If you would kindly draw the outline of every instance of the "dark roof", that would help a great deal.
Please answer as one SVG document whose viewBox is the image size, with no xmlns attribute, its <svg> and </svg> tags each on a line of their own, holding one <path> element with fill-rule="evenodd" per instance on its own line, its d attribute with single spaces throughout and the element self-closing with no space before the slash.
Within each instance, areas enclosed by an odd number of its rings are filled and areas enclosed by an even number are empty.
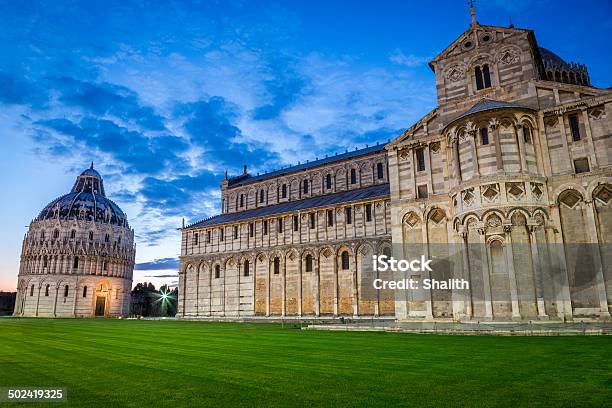
<svg viewBox="0 0 612 408">
<path fill-rule="evenodd" d="M 366 187 L 359 189 L 324 195 L 314 197 L 297 201 L 292 201 L 278 204 L 244 211 L 217 215 L 190 225 L 185 228 L 191 228 L 204 227 L 228 223 L 250 219 L 292 212 L 300 210 L 311 209 L 333 205 L 389 196 L 389 183 Z"/>
<path fill-rule="evenodd" d="M 492 110 L 505 109 L 523 109 L 534 110 L 526 105 L 519 104 L 517 103 L 501 101 L 483 98 L 469 109 L 454 119 L 445 126 L 447 127 L 459 120 L 476 113 Z"/>
<path fill-rule="evenodd" d="M 346 159 L 383 151 L 385 148 L 385 144 L 378 144 L 376 145 L 357 150 L 335 155 L 285 168 L 260 175 L 255 176 L 243 175 L 231 178 L 228 181 L 228 186 L 231 187 L 247 184 L 272 178 L 284 175 L 302 170 L 319 166 L 339 161 Z"/>
<path fill-rule="evenodd" d="M 563 60 L 563 59 L 553 52 L 545 48 L 541 47 L 539 47 L 540 54 L 544 63 L 546 64 L 548 63 L 554 65 L 561 65 L 559 66 L 567 65 L 567 62 Z"/>
<path fill-rule="evenodd" d="M 92 167 L 82 172 L 77 178 L 70 193 L 64 195 L 54 200 L 45 207 L 38 215 L 37 220 L 52 219 L 83 219 L 98 222 L 104 222 L 121 226 L 128 226 L 127 218 L 125 214 L 114 202 L 105 196 L 103 180 L 99 173 L 93 169 L 93 164 Z"/>
</svg>

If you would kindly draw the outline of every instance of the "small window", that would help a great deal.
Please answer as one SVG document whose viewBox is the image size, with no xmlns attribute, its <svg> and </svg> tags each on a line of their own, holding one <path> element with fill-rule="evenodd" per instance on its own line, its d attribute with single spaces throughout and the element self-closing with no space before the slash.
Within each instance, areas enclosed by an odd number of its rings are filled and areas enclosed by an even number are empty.
<svg viewBox="0 0 612 408">
<path fill-rule="evenodd" d="M 350 184 L 356 184 L 357 180 L 356 175 L 356 171 L 353 167 L 350 172 Z"/>
<path fill-rule="evenodd" d="M 327 174 L 326 177 L 326 189 L 328 189 L 328 190 L 332 188 L 332 178 L 331 174 Z"/>
<path fill-rule="evenodd" d="M 282 198 L 286 198 L 287 196 L 287 185 L 285 184 L 283 184 L 281 188 L 281 196 Z"/>
<path fill-rule="evenodd" d="M 209 230 L 208 229 L 206 239 L 206 243 L 210 243 L 211 241 L 211 231 Z"/>
<path fill-rule="evenodd" d="M 243 276 L 248 277 L 250 273 L 249 268 L 249 260 L 245 260 L 244 263 L 244 265 Z"/>
<path fill-rule="evenodd" d="M 196 233 L 194 233 L 193 240 L 193 245 L 196 245 L 196 247 L 199 243 L 199 235 L 196 231 Z"/>
<path fill-rule="evenodd" d="M 311 213 L 309 214 L 310 224 L 310 229 L 314 229 L 316 225 L 315 213 Z"/>
<path fill-rule="evenodd" d="M 30 290 L 30 296 L 33 296 L 34 292 L 34 286 L 32 283 Z"/>
<path fill-rule="evenodd" d="M 65 285 L 64 290 L 64 297 L 68 297 L 69 291 L 69 286 L 67 285 Z"/>
<path fill-rule="evenodd" d="M 477 90 L 480 90 L 484 88 L 482 75 L 482 71 L 480 67 L 478 65 L 475 69 L 475 74 L 476 84 Z"/>
<path fill-rule="evenodd" d="M 103 261 L 103 269 L 104 271 L 108 271 L 108 266 L 107 261 Z"/>
<path fill-rule="evenodd" d="M 72 230 L 70 236 L 71 239 L 74 239 L 76 236 L 76 231 L 74 230 Z"/>
<path fill-rule="evenodd" d="M 277 229 L 278 233 L 282 233 L 283 231 L 283 220 L 282 218 L 278 218 L 277 221 Z"/>
<path fill-rule="evenodd" d="M 43 239 L 44 241 L 45 237 L 45 232 L 43 231 L 42 230 L 40 235 L 42 240 Z"/>
<path fill-rule="evenodd" d="M 47 268 L 48 264 L 48 260 L 46 255 L 44 256 L 43 257 L 43 268 Z"/>
<path fill-rule="evenodd" d="M 235 239 L 239 238 L 238 237 L 238 226 L 234 226 L 233 233 L 234 240 Z"/>
<path fill-rule="evenodd" d="M 259 201 L 260 203 L 264 203 L 265 193 L 263 189 L 261 191 L 260 189 L 260 194 Z"/>
<path fill-rule="evenodd" d="M 45 288 L 45 296 L 49 296 L 49 292 L 50 286 L 48 283 Z"/>
<path fill-rule="evenodd" d="M 307 253 L 305 260 L 305 266 L 306 272 L 312 272 L 313 268 L 313 262 L 312 255 L 308 254 Z"/>
<path fill-rule="evenodd" d="M 273 270 L 274 274 L 279 274 L 280 272 L 280 261 L 278 257 L 275 257 L 273 263 Z"/>
<path fill-rule="evenodd" d="M 351 224 L 352 222 L 352 208 L 350 207 L 345 207 L 345 218 L 346 224 Z"/>
<path fill-rule="evenodd" d="M 418 148 L 420 149 L 416 149 L 417 169 L 419 171 L 424 171 L 425 169 L 425 164 L 424 149 L 422 148 Z"/>
<path fill-rule="evenodd" d="M 220 241 L 224 241 L 224 228 L 220 228 Z"/>
<path fill-rule="evenodd" d="M 268 233 L 268 220 L 264 220 L 263 223 L 263 235 L 267 235 Z"/>
<path fill-rule="evenodd" d="M 428 190 L 427 185 L 419 185 L 417 188 L 417 194 L 418 198 L 427 198 L 428 196 Z"/>
<path fill-rule="evenodd" d="M 349 264 L 349 255 L 348 251 L 343 251 L 341 255 L 341 269 L 344 270 L 348 270 L 350 265 Z"/>
<path fill-rule="evenodd" d="M 334 210 L 327 210 L 327 225 L 328 227 L 332 227 L 334 224 Z"/>
<path fill-rule="evenodd" d="M 574 160 L 574 166 L 576 174 L 589 172 L 590 168 L 589 163 L 587 158 L 582 158 Z"/>
<path fill-rule="evenodd" d="M 108 243 L 110 239 L 110 238 L 109 234 L 105 234 L 105 242 Z"/>
<path fill-rule="evenodd" d="M 54 230 L 53 237 L 55 239 L 59 238 L 59 234 L 60 234 L 59 230 L 55 229 L 57 230 Z"/>
<path fill-rule="evenodd" d="M 366 204 L 366 222 L 370 222 L 372 219 L 372 204 Z"/>
<path fill-rule="evenodd" d="M 254 225 L 255 224 L 251 223 L 249 225 L 249 236 L 252 237 L 254 236 Z"/>
<path fill-rule="evenodd" d="M 94 239 L 94 235 L 93 231 L 90 231 L 89 234 L 89 240 L 93 240 Z"/>
<path fill-rule="evenodd" d="M 384 170 L 383 165 L 382 163 L 378 163 L 377 166 L 377 178 L 379 179 L 383 179 L 384 177 Z"/>
<path fill-rule="evenodd" d="M 78 268 L 79 264 L 79 258 L 75 256 L 73 262 L 73 268 L 76 269 Z"/>
<path fill-rule="evenodd" d="M 293 221 L 293 229 L 294 231 L 298 231 L 299 227 L 299 222 L 297 214 L 292 217 Z"/>
<path fill-rule="evenodd" d="M 220 265 L 216 265 L 215 268 L 215 279 L 220 278 Z"/>
<path fill-rule="evenodd" d="M 241 208 L 244 207 L 244 194 L 241 194 L 240 197 L 240 206 Z"/>
<path fill-rule="evenodd" d="M 87 286 L 84 286 L 83 289 L 82 297 L 84 298 L 87 297 Z"/>
<path fill-rule="evenodd" d="M 531 128 L 528 126 L 524 126 L 523 129 L 524 142 L 530 144 L 532 141 L 532 137 Z"/>
<path fill-rule="evenodd" d="M 309 190 L 309 185 L 308 180 L 304 180 L 303 183 L 303 192 L 304 194 L 308 194 Z"/>
<path fill-rule="evenodd" d="M 570 115 L 569 118 L 571 132 L 573 141 L 577 141 L 581 140 L 580 130 L 579 125 L 579 120 L 577 115 Z"/>
<path fill-rule="evenodd" d="M 483 67 L 483 71 L 484 87 L 487 88 L 491 87 L 491 80 L 490 76 L 489 67 L 486 63 Z"/>
<path fill-rule="evenodd" d="M 488 145 L 489 143 L 489 141 L 488 128 L 485 127 L 480 129 L 481 140 L 481 144 L 484 145 Z"/>
</svg>

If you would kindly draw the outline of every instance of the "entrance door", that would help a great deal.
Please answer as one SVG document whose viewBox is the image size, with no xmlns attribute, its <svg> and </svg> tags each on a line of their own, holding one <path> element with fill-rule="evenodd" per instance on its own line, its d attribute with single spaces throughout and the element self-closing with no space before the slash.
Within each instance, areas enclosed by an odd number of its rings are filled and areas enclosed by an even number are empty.
<svg viewBox="0 0 612 408">
<path fill-rule="evenodd" d="M 96 302 L 95 315 L 96 316 L 104 316 L 105 314 L 105 304 L 106 298 L 103 296 L 97 296 Z"/>
</svg>

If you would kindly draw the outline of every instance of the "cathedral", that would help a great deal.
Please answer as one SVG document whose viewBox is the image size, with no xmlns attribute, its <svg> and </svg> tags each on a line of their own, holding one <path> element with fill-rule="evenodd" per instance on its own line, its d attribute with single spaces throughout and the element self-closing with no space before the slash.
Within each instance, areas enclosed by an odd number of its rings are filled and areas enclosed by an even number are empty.
<svg viewBox="0 0 612 408">
<path fill-rule="evenodd" d="M 49 203 L 31 223 L 23 241 L 14 316 L 45 317 L 114 317 L 127 316 L 129 312 L 131 287 L 135 255 L 134 232 L 129 226 L 126 216 L 118 206 L 106 196 L 102 177 L 93 167 L 93 162 L 91 167 L 83 171 L 77 178 L 71 191 Z"/>
<path fill-rule="evenodd" d="M 577 318 L 609 319 L 612 296 L 612 90 L 592 86 L 586 65 L 567 62 L 551 51 L 540 47 L 532 30 L 478 24 L 473 9 L 471 26 L 428 64 L 436 79 L 437 107 L 389 143 L 322 158 L 261 175 L 244 174 L 221 181 L 221 214 L 183 227 L 179 276 L 180 294 L 178 318 L 213 318 L 394 319 L 400 321 L 570 321 Z M 469 281 L 469 290 L 462 288 L 443 291 L 422 288 L 413 291 L 373 288 L 374 278 L 461 280 Z M 373 270 L 373 255 L 385 254 L 401 260 L 424 256 L 434 261 L 433 271 L 396 273 Z"/>
</svg>

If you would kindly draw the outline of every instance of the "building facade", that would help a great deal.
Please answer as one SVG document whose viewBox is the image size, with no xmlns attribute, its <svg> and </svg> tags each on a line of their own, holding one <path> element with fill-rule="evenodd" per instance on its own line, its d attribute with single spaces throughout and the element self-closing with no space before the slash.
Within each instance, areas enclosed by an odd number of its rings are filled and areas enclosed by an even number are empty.
<svg viewBox="0 0 612 408">
<path fill-rule="evenodd" d="M 383 148 L 376 146 L 303 164 L 260 176 L 226 177 L 222 184 L 222 214 L 182 228 L 179 316 L 258 316 L 363 317 L 392 316 L 399 320 L 569 320 L 579 315 L 607 319 L 612 305 L 612 258 L 610 248 L 612 228 L 612 90 L 592 87 L 586 66 L 568 62 L 538 45 L 533 30 L 479 25 L 472 10 L 472 23 L 468 30 L 431 61 L 438 97 L 437 107 Z M 429 274 L 405 274 L 400 278 L 461 278 L 470 282 L 470 290 L 372 291 L 370 282 L 381 275 L 372 270 L 372 254 L 389 254 L 406 260 L 422 253 L 443 266 Z"/>
<path fill-rule="evenodd" d="M 102 177 L 92 167 L 84 171 L 78 176 L 71 192 L 56 199 L 47 205 L 31 223 L 23 241 L 16 302 L 14 316 L 61 317 L 127 316 L 129 312 L 131 286 L 135 255 L 134 232 L 129 226 L 126 215 L 116 204 L 106 197 Z"/>
</svg>

